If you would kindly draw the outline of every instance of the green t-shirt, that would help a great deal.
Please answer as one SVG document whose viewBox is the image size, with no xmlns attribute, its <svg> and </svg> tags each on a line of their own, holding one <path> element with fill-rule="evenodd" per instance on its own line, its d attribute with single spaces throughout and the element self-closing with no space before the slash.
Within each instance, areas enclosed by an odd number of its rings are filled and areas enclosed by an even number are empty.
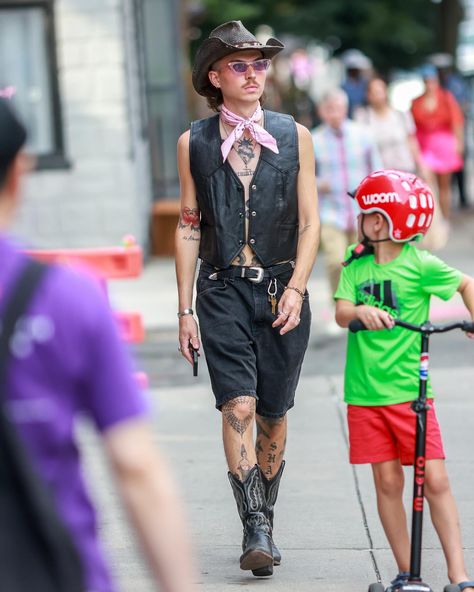
<svg viewBox="0 0 474 592">
<path fill-rule="evenodd" d="M 381 307 L 395 317 L 414 324 L 421 324 L 429 318 L 430 296 L 435 295 L 445 300 L 450 299 L 460 285 L 462 274 L 428 252 L 406 243 L 398 256 L 387 264 L 377 264 L 373 255 L 364 256 L 352 262 L 342 270 L 340 281 L 334 298 L 346 300 L 358 305 L 364 304 Z M 420 334 L 400 327 L 395 327 L 391 330 L 363 331 L 348 336 L 345 376 L 345 401 L 350 404 L 365 406 L 391 405 L 413 400 L 419 395 L 419 363 L 421 340 Z M 427 395 L 433 397 L 431 386 L 428 380 Z M 348 253 L 353 251 L 351 246 Z"/>
</svg>

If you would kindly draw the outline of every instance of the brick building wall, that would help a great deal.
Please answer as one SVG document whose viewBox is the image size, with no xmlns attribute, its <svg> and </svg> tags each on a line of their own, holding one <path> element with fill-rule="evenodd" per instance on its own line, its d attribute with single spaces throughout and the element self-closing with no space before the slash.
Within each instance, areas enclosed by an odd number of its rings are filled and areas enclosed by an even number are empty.
<svg viewBox="0 0 474 592">
<path fill-rule="evenodd" d="M 148 141 L 143 133 L 143 121 L 140 117 L 140 92 L 132 4 L 132 0 L 58 0 L 55 5 L 56 46 L 62 119 L 66 158 L 70 164 L 69 168 L 37 171 L 31 174 L 26 183 L 23 202 L 16 224 L 16 233 L 26 241 L 40 247 L 86 247 L 118 244 L 125 233 L 132 233 L 142 245 L 147 245 L 149 211 L 151 200 Z"/>
</svg>

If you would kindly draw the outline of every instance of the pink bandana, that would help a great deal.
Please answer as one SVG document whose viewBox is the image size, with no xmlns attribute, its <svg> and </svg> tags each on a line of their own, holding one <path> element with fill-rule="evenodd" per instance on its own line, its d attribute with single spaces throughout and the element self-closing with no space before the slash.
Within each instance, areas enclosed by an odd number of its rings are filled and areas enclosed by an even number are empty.
<svg viewBox="0 0 474 592">
<path fill-rule="evenodd" d="M 260 120 L 262 115 L 262 110 L 259 104 L 253 115 L 249 119 L 245 119 L 232 112 L 222 105 L 220 116 L 223 122 L 233 127 L 235 127 L 223 143 L 221 147 L 224 163 L 227 158 L 233 144 L 240 139 L 247 128 L 256 142 L 266 147 L 275 153 L 279 153 L 276 140 L 272 135 L 256 122 Z"/>
<path fill-rule="evenodd" d="M 16 92 L 16 88 L 12 86 L 8 86 L 0 90 L 0 97 L 8 99 L 11 99 Z"/>
</svg>

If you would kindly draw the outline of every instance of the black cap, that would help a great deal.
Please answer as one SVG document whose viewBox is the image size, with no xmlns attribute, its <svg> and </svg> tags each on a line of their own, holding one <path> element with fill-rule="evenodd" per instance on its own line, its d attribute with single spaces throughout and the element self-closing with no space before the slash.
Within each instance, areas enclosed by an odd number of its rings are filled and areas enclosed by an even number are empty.
<svg viewBox="0 0 474 592">
<path fill-rule="evenodd" d="M 0 173 L 5 171 L 20 151 L 26 141 L 27 135 L 26 130 L 16 115 L 9 100 L 0 98 Z"/>
</svg>

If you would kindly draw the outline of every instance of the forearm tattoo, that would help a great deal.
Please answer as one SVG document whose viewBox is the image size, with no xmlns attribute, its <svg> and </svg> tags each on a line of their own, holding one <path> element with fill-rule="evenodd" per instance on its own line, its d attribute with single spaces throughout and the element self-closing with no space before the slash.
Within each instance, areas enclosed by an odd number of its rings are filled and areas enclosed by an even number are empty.
<svg viewBox="0 0 474 592">
<path fill-rule="evenodd" d="M 193 231 L 200 231 L 200 213 L 199 208 L 194 208 L 184 207 L 181 211 L 178 223 L 179 228 L 189 228 Z"/>
<path fill-rule="evenodd" d="M 223 415 L 228 424 L 238 433 L 242 436 L 245 432 L 254 418 L 256 405 L 254 397 L 237 397 L 226 403 L 222 408 Z M 235 415 L 234 411 L 237 405 L 244 405 L 248 407 L 248 412 L 244 418 L 240 418 Z"/>
<path fill-rule="evenodd" d="M 200 241 L 200 212 L 198 208 L 194 208 L 184 207 L 181 211 L 178 223 L 178 228 L 185 230 L 189 229 L 192 232 L 189 234 L 184 234 L 180 237 L 184 240 L 189 241 Z"/>
</svg>

